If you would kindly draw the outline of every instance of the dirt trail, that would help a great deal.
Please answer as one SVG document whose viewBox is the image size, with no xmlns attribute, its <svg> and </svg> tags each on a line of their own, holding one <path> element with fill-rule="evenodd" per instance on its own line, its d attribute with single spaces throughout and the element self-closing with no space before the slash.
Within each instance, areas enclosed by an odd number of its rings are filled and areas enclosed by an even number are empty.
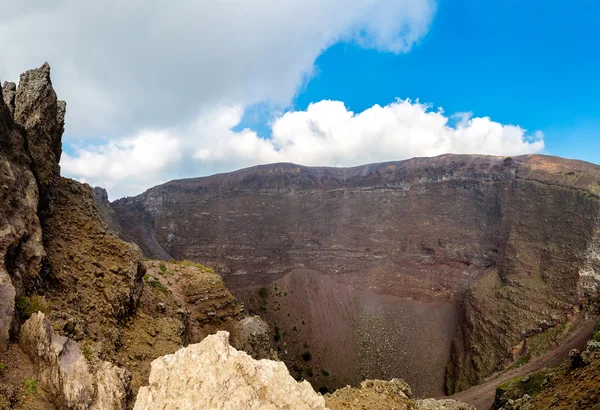
<svg viewBox="0 0 600 410">
<path fill-rule="evenodd" d="M 586 320 L 576 329 L 569 335 L 562 345 L 520 367 L 498 375 L 482 384 L 478 385 L 449 397 L 449 398 L 468 403 L 474 406 L 479 410 L 487 410 L 491 408 L 494 400 L 496 387 L 506 381 L 516 377 L 520 377 L 543 368 L 554 367 L 558 365 L 567 358 L 571 349 L 578 349 L 583 350 L 594 331 L 598 319 L 595 317 Z"/>
</svg>

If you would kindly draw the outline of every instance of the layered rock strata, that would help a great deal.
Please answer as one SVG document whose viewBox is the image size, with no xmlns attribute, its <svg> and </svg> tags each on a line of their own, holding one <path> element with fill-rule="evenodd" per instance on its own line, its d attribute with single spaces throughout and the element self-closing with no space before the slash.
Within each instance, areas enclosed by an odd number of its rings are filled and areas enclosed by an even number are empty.
<svg viewBox="0 0 600 410">
<path fill-rule="evenodd" d="M 208 177 L 173 181 L 153 188 L 140 195 L 111 203 L 124 231 L 149 255 L 204 261 L 220 267 L 229 287 L 248 304 L 261 287 L 277 287 L 287 280 L 286 274 L 308 270 L 327 276 L 350 292 L 349 301 L 359 298 L 358 306 L 348 304 L 344 310 L 368 313 L 381 306 L 382 312 L 397 310 L 398 303 L 388 304 L 386 297 L 394 297 L 415 304 L 414 312 L 433 309 L 424 316 L 443 317 L 446 324 L 459 314 L 461 325 L 450 346 L 446 328 L 430 337 L 432 345 L 442 346 L 448 360 L 447 377 L 438 363 L 418 369 L 395 364 L 394 375 L 406 377 L 420 394 L 434 393 L 419 382 L 435 373 L 435 390 L 445 386 L 449 392 L 465 389 L 515 361 L 515 351 L 530 337 L 565 322 L 575 308 L 585 307 L 598 291 L 598 232 L 600 209 L 600 167 L 589 163 L 536 155 L 513 157 L 446 155 L 349 168 L 304 167 L 292 164 L 265 165 Z M 405 339 L 382 351 L 381 363 L 393 363 L 398 351 L 417 358 L 422 347 L 411 342 L 421 337 L 408 326 L 402 334 L 381 333 L 380 340 Z M 262 313 L 274 325 L 295 312 L 285 311 L 281 319 L 276 308 Z M 354 364 L 372 354 L 356 341 Z M 372 323 L 358 323 L 345 340 L 361 340 L 359 331 Z M 376 370 L 367 369 L 361 377 L 381 377 Z M 362 297 L 361 290 L 383 297 L 378 300 Z M 337 386 L 357 381 L 340 376 Z M 317 344 L 315 339 L 306 338 L 298 343 Z M 348 373 L 358 374 L 356 365 Z"/>
</svg>

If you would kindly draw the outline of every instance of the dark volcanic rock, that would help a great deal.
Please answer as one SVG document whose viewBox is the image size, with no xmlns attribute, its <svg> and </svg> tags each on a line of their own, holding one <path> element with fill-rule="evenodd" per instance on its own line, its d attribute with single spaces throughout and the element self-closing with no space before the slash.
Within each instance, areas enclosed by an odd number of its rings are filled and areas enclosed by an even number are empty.
<svg viewBox="0 0 600 410">
<path fill-rule="evenodd" d="M 600 168 L 593 164 L 535 155 L 510 158 L 485 156 L 446 155 L 434 158 L 417 158 L 412 160 L 341 169 L 279 164 L 255 167 L 211 177 L 174 181 L 151 189 L 138 197 L 121 199 L 112 204 L 125 229 L 150 257 L 198 260 L 221 266 L 227 283 L 235 293 L 272 284 L 293 269 L 307 268 L 323 273 L 353 288 L 421 302 L 448 302 L 462 309 L 462 324 L 454 340 L 446 383 L 449 391 L 464 389 L 513 361 L 512 349 L 527 337 L 544 330 L 548 323 L 560 323 L 567 312 L 598 292 L 600 241 Z M 409 332 L 397 348 L 414 355 L 422 347 L 410 344 L 420 336 Z M 390 360 L 381 358 L 391 364 L 394 351 L 389 349 Z M 372 373 L 362 377 L 380 377 Z"/>
<path fill-rule="evenodd" d="M 48 207 L 51 200 L 55 179 L 59 176 L 60 172 L 59 162 L 62 151 L 62 136 L 64 129 L 64 121 L 66 110 L 66 102 L 58 100 L 50 79 L 50 67 L 46 62 L 38 69 L 30 70 L 21 75 L 14 102 L 14 121 L 24 127 L 27 137 L 27 148 L 32 160 L 33 170 L 37 180 L 41 197 L 41 208 Z"/>
<path fill-rule="evenodd" d="M 3 97 L 4 102 L 10 111 L 11 115 L 14 115 L 15 105 L 16 90 L 17 90 L 16 84 L 12 82 L 5 82 L 2 87 Z"/>
<path fill-rule="evenodd" d="M 0 99 L 0 349 L 5 349 L 11 327 L 16 325 L 15 314 L 15 298 L 21 296 L 28 285 L 36 281 L 44 252 L 42 244 L 42 233 L 37 213 L 38 209 L 38 186 L 30 168 L 31 162 L 26 149 L 26 140 L 21 129 L 13 122 L 11 112 L 3 101 L 11 97 Z M 9 94 L 12 89 L 5 84 L 5 88 Z"/>
</svg>

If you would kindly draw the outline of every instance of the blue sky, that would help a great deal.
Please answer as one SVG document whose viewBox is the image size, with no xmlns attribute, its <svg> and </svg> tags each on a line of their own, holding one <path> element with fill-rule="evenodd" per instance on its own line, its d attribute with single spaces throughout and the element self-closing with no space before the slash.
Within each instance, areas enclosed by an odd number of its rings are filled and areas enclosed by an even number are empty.
<svg viewBox="0 0 600 410">
<path fill-rule="evenodd" d="M 600 163 L 600 79 L 600 6 L 598 1 L 472 0 L 217 0 L 209 2 L 157 0 L 147 3 L 106 0 L 97 3 L 66 0 L 57 3 L 17 2 L 2 11 L 0 37 L 0 80 L 17 80 L 21 72 L 49 61 L 57 94 L 68 102 L 61 166 L 63 175 L 106 188 L 111 198 L 134 195 L 166 180 L 209 175 L 264 163 L 293 162 L 308 165 L 347 166 L 448 153 L 507 155 L 543 153 Z"/>
<path fill-rule="evenodd" d="M 476 116 L 488 116 L 501 123 L 518 125 L 529 130 L 542 130 L 545 135 L 546 154 L 580 159 L 600 164 L 600 2 L 589 0 L 564 1 L 502 0 L 443 0 L 438 3 L 438 8 L 429 32 L 408 54 L 396 54 L 364 49 L 355 44 L 337 44 L 329 49 L 316 60 L 317 73 L 299 93 L 292 104 L 295 110 L 304 110 L 312 102 L 328 99 L 344 101 L 349 110 L 360 112 L 376 104 L 385 105 L 397 98 L 411 98 L 443 107 L 446 113 L 471 112 Z M 250 111 L 239 128 L 250 126 L 265 134 L 270 133 L 264 116 L 256 116 L 254 111 Z"/>
</svg>

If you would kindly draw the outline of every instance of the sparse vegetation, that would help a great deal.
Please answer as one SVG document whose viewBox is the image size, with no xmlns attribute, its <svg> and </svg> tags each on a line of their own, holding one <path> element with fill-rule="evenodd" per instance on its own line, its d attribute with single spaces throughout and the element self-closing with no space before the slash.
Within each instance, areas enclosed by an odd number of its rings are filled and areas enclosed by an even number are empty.
<svg viewBox="0 0 600 410">
<path fill-rule="evenodd" d="M 167 273 L 167 268 L 165 264 L 164 263 L 160 263 L 159 268 L 159 274 L 161 274 L 163 275 Z"/>
<path fill-rule="evenodd" d="M 26 296 L 23 296 L 17 299 L 16 305 L 16 309 L 20 316 L 22 320 L 26 320 L 30 318 L 34 313 L 39 312 L 46 314 L 48 313 L 50 304 L 46 300 L 44 296 L 34 296 L 30 298 Z"/>
<path fill-rule="evenodd" d="M 6 369 L 6 365 L 2 362 L 0 362 L 0 375 L 3 374 Z"/>
<path fill-rule="evenodd" d="M 311 355 L 310 351 L 303 352 L 301 356 L 303 360 L 307 362 L 311 360 L 312 358 L 312 353 Z"/>
<path fill-rule="evenodd" d="M 258 292 L 259 296 L 263 299 L 266 299 L 268 297 L 269 293 L 268 289 L 265 287 L 261 287 Z"/>
<path fill-rule="evenodd" d="M 33 379 L 27 379 L 24 384 L 25 385 L 25 389 L 31 394 L 36 395 L 37 393 L 37 380 L 32 378 Z"/>
<path fill-rule="evenodd" d="M 515 362 L 514 366 L 518 368 L 519 367 L 523 365 L 528 363 L 530 359 L 530 357 L 531 356 L 527 355 L 520 358 Z"/>
<path fill-rule="evenodd" d="M 143 278 L 143 279 L 146 284 L 155 288 L 161 292 L 167 294 L 169 293 L 169 290 L 161 283 L 159 279 L 152 276 L 153 275 L 146 274 Z"/>
<path fill-rule="evenodd" d="M 328 377 L 329 375 L 329 373 L 324 369 L 322 369 L 321 372 L 324 377 Z"/>
<path fill-rule="evenodd" d="M 275 326 L 274 329 L 274 341 L 278 343 L 281 338 L 280 330 L 278 326 Z"/>
<path fill-rule="evenodd" d="M 213 273 L 215 272 L 213 268 L 205 266 L 205 265 L 187 260 L 182 260 L 178 261 L 172 260 L 169 262 L 183 267 L 194 267 L 199 269 L 205 272 Z"/>
<path fill-rule="evenodd" d="M 533 397 L 540 393 L 549 382 L 549 375 L 550 370 L 545 369 L 531 374 L 524 377 L 517 377 L 505 382 L 497 387 L 494 406 L 506 404 L 505 403 L 510 399 L 516 400 L 526 394 Z"/>
<path fill-rule="evenodd" d="M 568 330 L 567 323 L 565 322 L 560 325 L 548 329 L 541 333 L 532 336 L 528 339 L 529 357 L 531 358 L 540 356 L 556 345 L 561 338 L 565 336 Z"/>
<path fill-rule="evenodd" d="M 85 358 L 89 361 L 91 361 L 92 357 L 92 346 L 93 342 L 89 340 L 84 344 L 83 350 L 82 352 Z"/>
<path fill-rule="evenodd" d="M 599 342 L 600 342 L 600 320 L 596 326 L 594 333 L 592 337 L 592 340 Z"/>
</svg>

